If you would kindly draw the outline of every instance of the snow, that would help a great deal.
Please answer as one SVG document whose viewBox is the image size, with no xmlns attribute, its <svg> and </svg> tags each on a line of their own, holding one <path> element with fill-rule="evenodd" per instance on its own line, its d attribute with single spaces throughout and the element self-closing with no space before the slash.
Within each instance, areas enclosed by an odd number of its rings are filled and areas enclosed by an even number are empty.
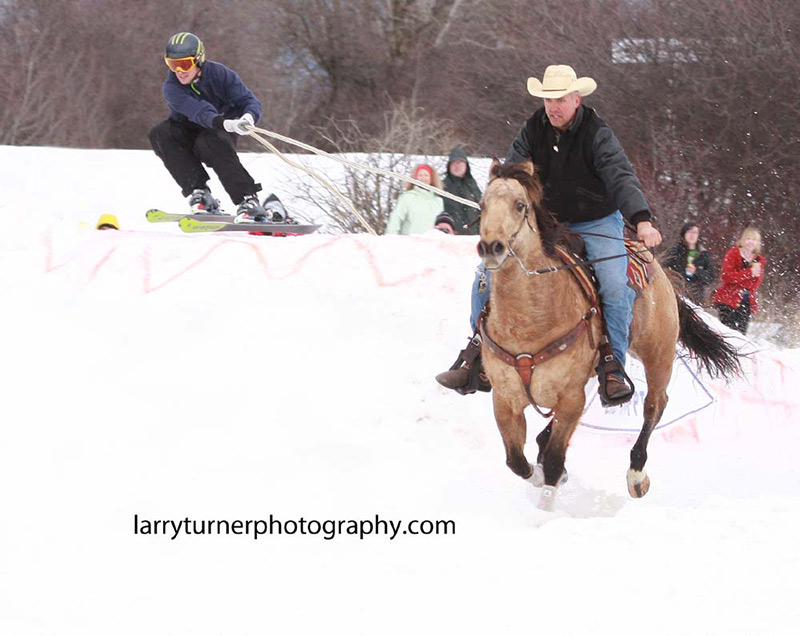
<svg viewBox="0 0 800 636">
<path fill-rule="evenodd" d="M 692 373 L 693 366 L 678 362 L 670 391 L 670 410 L 649 445 L 650 494 L 638 501 L 628 497 L 624 478 L 639 419 L 634 407 L 605 411 L 593 403 L 574 437 L 566 460 L 571 480 L 560 489 L 554 514 L 537 509 L 538 490 L 508 471 L 488 394 L 458 396 L 432 381 L 466 343 L 475 239 L 432 233 L 412 238 L 321 234 L 288 238 L 181 234 L 177 227 L 145 223 L 146 208 L 182 211 L 185 202 L 154 154 L 141 151 L 0 147 L 1 200 L 0 281 L 2 350 L 0 416 L 0 598 L 0 634 L 79 634 L 481 634 L 520 631 L 560 634 L 797 634 L 800 630 L 797 590 L 800 475 L 797 468 L 800 352 L 740 338 L 747 376 L 728 385 Z M 453 520 L 456 534 L 432 535 L 343 534 L 243 535 L 136 534 L 154 520 L 270 520 L 311 522 Z M 243 161 L 268 190 L 279 193 L 302 177 L 267 154 L 245 154 Z M 91 229 L 101 213 L 116 213 L 124 230 L 100 232 Z M 544 422 L 529 409 L 529 455 Z M 335 174 L 327 159 L 302 159 Z"/>
</svg>

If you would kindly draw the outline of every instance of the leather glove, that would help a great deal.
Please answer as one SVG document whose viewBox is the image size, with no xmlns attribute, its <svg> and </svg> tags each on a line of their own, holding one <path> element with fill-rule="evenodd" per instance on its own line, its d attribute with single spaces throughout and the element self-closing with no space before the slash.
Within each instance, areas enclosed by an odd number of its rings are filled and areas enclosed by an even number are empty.
<svg viewBox="0 0 800 636">
<path fill-rule="evenodd" d="M 236 133 L 240 135 L 248 135 L 252 133 L 246 126 L 254 126 L 254 117 L 249 113 L 245 113 L 241 118 L 224 120 L 223 125 L 224 128 L 227 132 Z"/>
</svg>

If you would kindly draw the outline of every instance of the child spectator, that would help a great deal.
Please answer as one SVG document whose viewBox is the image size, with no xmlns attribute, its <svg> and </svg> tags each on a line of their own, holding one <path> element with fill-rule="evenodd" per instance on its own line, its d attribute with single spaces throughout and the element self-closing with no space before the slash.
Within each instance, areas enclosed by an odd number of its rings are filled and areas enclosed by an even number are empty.
<svg viewBox="0 0 800 636">
<path fill-rule="evenodd" d="M 439 230 L 444 233 L 452 235 L 456 234 L 455 223 L 453 219 L 446 213 L 442 213 L 436 217 L 434 224 L 434 228 Z"/>
</svg>

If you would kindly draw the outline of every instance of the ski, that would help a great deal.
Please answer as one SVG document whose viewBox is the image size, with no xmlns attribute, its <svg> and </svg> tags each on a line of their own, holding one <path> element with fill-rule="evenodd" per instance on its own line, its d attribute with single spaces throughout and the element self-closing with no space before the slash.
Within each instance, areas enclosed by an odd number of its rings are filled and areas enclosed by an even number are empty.
<svg viewBox="0 0 800 636">
<path fill-rule="evenodd" d="M 232 221 L 234 217 L 232 215 L 224 214 L 172 214 L 156 209 L 147 210 L 146 216 L 147 220 L 152 223 L 173 222 L 178 222 L 184 218 L 195 218 L 203 221 L 220 222 L 225 222 Z"/>
<path fill-rule="evenodd" d="M 244 223 L 222 222 L 211 222 L 204 219 L 200 220 L 197 216 L 187 216 L 179 220 L 179 227 L 186 233 L 233 232 L 247 232 L 252 234 L 281 236 L 285 235 L 308 234 L 320 229 L 321 225 L 303 225 L 291 223 Z"/>
</svg>

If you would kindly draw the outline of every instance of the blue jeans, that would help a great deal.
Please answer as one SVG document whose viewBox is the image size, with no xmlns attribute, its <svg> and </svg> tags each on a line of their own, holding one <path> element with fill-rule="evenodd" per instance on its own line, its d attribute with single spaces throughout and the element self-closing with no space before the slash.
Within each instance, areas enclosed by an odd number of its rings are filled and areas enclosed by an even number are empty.
<svg viewBox="0 0 800 636">
<path fill-rule="evenodd" d="M 477 329 L 477 321 L 481 312 L 486 305 L 489 299 L 489 287 L 491 272 L 485 270 L 483 263 L 478 265 L 472 287 L 471 304 L 471 314 L 470 321 L 473 332 Z"/>
<path fill-rule="evenodd" d="M 593 264 L 599 286 L 600 298 L 612 350 L 618 361 L 624 366 L 628 347 L 630 325 L 632 320 L 635 291 L 628 286 L 627 270 L 628 258 L 617 258 Z M 623 234 L 624 223 L 621 212 L 617 211 L 598 220 L 569 224 L 569 229 L 579 233 L 584 232 L 600 234 L 611 238 L 581 235 L 585 243 L 588 260 L 597 259 L 624 253 Z M 491 275 L 481 264 L 478 268 L 472 290 L 472 305 L 471 324 L 474 331 L 478 316 L 489 299 L 489 283 Z M 481 291 L 479 288 L 482 275 L 486 280 L 485 290 Z"/>
</svg>

